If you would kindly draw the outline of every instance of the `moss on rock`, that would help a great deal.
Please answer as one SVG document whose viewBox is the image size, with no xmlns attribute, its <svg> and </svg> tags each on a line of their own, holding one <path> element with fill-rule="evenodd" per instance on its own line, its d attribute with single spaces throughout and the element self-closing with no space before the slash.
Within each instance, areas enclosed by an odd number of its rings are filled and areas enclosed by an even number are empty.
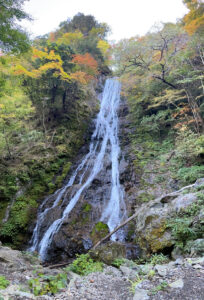
<svg viewBox="0 0 204 300">
<path fill-rule="evenodd" d="M 104 237 L 109 233 L 109 230 L 108 225 L 102 222 L 97 222 L 99 223 L 96 223 L 91 233 L 91 237 L 94 244 L 96 243 Z"/>
</svg>

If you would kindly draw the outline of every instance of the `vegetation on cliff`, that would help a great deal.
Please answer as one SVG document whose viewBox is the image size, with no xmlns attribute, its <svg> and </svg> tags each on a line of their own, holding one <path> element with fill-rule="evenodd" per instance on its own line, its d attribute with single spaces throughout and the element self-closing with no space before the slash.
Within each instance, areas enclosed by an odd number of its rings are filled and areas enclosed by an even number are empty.
<svg viewBox="0 0 204 300">
<path fill-rule="evenodd" d="M 130 111 L 131 151 L 134 157 L 134 165 L 136 172 L 141 175 L 138 189 L 142 191 L 135 196 L 135 204 L 138 210 L 142 202 L 148 202 L 164 193 L 170 192 L 182 186 L 194 183 L 199 178 L 204 177 L 204 124 L 203 120 L 204 114 L 204 54 L 203 50 L 204 44 L 203 32 L 204 28 L 204 4 L 199 1 L 190 1 L 183 1 L 189 9 L 188 13 L 180 20 L 176 24 L 168 23 L 153 27 L 145 36 L 122 40 L 114 46 L 113 55 L 116 72 L 121 78 L 123 95 L 128 101 Z M 203 237 L 203 230 L 202 221 L 196 223 L 195 219 L 203 208 L 203 204 L 198 201 L 196 212 L 193 216 L 194 209 L 190 208 L 191 212 L 183 211 L 174 215 L 169 222 L 168 227 L 175 239 L 177 246 L 187 251 L 185 245 L 188 240 L 195 240 Z M 167 246 L 159 245 L 160 252 Z M 155 242 L 159 243 L 160 231 Z M 158 229 L 166 233 L 166 224 L 164 229 Z M 150 240 L 153 240 L 153 233 L 150 233 Z M 149 223 L 153 224 L 151 218 Z"/>
<path fill-rule="evenodd" d="M 87 130 L 90 119 L 98 110 L 98 104 L 95 91 L 100 87 L 97 80 L 110 73 L 108 66 L 109 45 L 105 38 L 108 31 L 108 25 L 99 23 L 92 16 L 79 13 L 73 19 L 61 23 L 59 29 L 45 36 L 35 39 L 32 43 L 27 41 L 27 46 L 23 49 L 16 43 L 18 50 L 14 56 L 12 46 L 4 47 L 0 57 L 0 139 L 0 189 L 1 225 L 0 234 L 2 241 L 13 244 L 19 247 L 27 240 L 28 227 L 31 220 L 35 217 L 37 208 L 43 196 L 53 192 L 61 186 L 67 175 L 74 157 L 87 138 Z M 22 1 L 13 1 L 11 4 L 23 18 L 27 15 L 21 9 Z M 13 24 L 8 15 L 7 21 L 12 28 Z M 21 29 L 15 28 L 21 35 Z M 2 37 L 2 44 L 6 43 Z M 23 36 L 21 46 L 24 41 Z"/>
<path fill-rule="evenodd" d="M 191 11 L 175 24 L 168 23 L 155 27 L 143 37 L 136 37 L 120 41 L 114 48 L 114 60 L 117 74 L 120 74 L 123 87 L 123 95 L 127 97 L 130 108 L 132 131 L 132 146 L 135 156 L 135 166 L 144 170 L 148 162 L 155 162 L 155 172 L 159 174 L 156 184 L 163 181 L 162 173 L 166 173 L 167 167 L 170 172 L 170 176 L 178 180 L 183 184 L 193 183 L 198 178 L 204 176 L 203 160 L 204 156 L 204 138 L 203 133 L 204 125 L 203 121 L 204 113 L 204 57 L 203 49 L 204 45 L 203 32 L 204 27 L 203 20 L 204 5 L 199 1 L 184 1 Z"/>
</svg>

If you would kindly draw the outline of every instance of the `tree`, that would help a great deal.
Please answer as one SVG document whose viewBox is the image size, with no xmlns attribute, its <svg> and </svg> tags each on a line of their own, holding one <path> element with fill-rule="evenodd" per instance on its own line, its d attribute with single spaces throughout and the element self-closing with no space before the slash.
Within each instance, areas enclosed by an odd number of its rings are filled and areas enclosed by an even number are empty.
<svg viewBox="0 0 204 300">
<path fill-rule="evenodd" d="M 204 29 L 204 4 L 202 0 L 186 0 L 182 1 L 184 2 L 190 11 L 184 16 L 183 20 L 185 25 L 184 27 L 189 34 L 191 35 L 197 32 L 200 32 L 202 35 L 202 33 Z"/>
<path fill-rule="evenodd" d="M 203 38 L 198 29 L 192 36 L 187 34 L 183 27 L 184 24 L 176 24 L 166 23 L 163 27 L 153 31 L 142 37 L 137 37 L 122 41 L 114 47 L 113 54 L 116 61 L 116 66 L 118 74 L 122 74 L 123 88 L 126 96 L 131 93 L 131 103 L 137 119 L 145 118 L 143 123 L 148 124 L 153 123 L 162 129 L 162 118 L 165 117 L 165 121 L 170 120 L 169 124 L 174 123 L 173 127 L 179 129 L 184 125 L 197 132 L 200 133 L 204 127 L 202 116 L 202 109 L 204 101 L 204 80 L 203 73 L 204 67 Z M 169 111 L 170 118 L 164 114 L 160 114 L 160 111 Z M 198 9 L 199 5 L 195 4 Z"/>
<path fill-rule="evenodd" d="M 0 49 L 1 49 L 5 52 L 10 52 L 8 51 L 17 52 L 24 52 L 28 50 L 29 46 L 29 40 L 27 35 L 17 23 L 17 21 L 20 21 L 26 19 L 30 19 L 27 13 L 24 12 L 22 8 L 23 4 L 26 0 L 0 0 Z"/>
<path fill-rule="evenodd" d="M 123 72 L 134 69 L 141 72 L 145 72 L 150 78 L 158 80 L 164 84 L 174 89 L 177 88 L 175 84 L 173 79 L 170 74 L 174 63 L 174 59 L 177 53 L 186 43 L 186 39 L 184 34 L 181 28 L 174 24 L 166 23 L 162 29 L 152 33 L 147 34 L 146 36 L 141 38 L 137 37 L 129 40 L 125 40 L 119 43 L 118 48 L 120 49 L 116 50 L 116 62 L 118 61 L 120 68 L 120 72 L 124 73 Z M 117 59 L 117 52 L 120 53 Z"/>
<path fill-rule="evenodd" d="M 101 23 L 97 22 L 95 18 L 91 15 L 84 15 L 83 13 L 79 13 L 75 15 L 72 20 L 68 19 L 68 20 L 61 23 L 59 32 L 64 32 L 62 33 L 71 32 L 75 32 L 76 30 L 80 31 L 83 35 L 87 36 L 90 32 L 94 30 L 100 38 L 105 38 L 106 34 L 109 32 L 109 28 L 107 24 L 105 23 Z"/>
</svg>

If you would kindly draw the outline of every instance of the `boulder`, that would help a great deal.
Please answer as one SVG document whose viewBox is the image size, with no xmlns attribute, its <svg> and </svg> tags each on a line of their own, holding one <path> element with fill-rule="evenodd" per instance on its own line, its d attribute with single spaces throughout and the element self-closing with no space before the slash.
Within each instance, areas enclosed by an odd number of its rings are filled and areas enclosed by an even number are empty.
<svg viewBox="0 0 204 300">
<path fill-rule="evenodd" d="M 89 252 L 92 258 L 96 260 L 100 260 L 109 265 L 111 265 L 115 259 L 120 259 L 120 258 L 124 259 L 128 259 L 126 261 L 130 260 L 131 259 L 133 260 L 138 258 L 141 254 L 141 250 L 139 246 L 135 245 L 128 244 L 110 241 L 97 247 L 96 249 L 91 249 Z M 125 266 L 129 267 L 131 266 L 127 265 Z"/>
<path fill-rule="evenodd" d="M 108 242 L 107 244 L 99 246 L 94 250 L 90 250 L 89 253 L 90 255 L 93 259 L 102 261 L 107 264 L 110 265 L 112 264 L 115 259 L 122 258 L 126 257 L 126 249 L 125 245 L 119 243 L 113 242 Z"/>
<path fill-rule="evenodd" d="M 163 196 L 147 203 L 142 204 L 137 210 L 135 235 L 140 246 L 145 252 L 155 253 L 164 249 L 172 247 L 175 243 L 170 230 L 167 226 L 167 222 L 169 218 L 173 217 L 175 213 L 186 208 L 197 201 L 197 195 L 196 191 L 183 194 L 184 188 L 180 190 Z M 203 181 L 199 179 L 195 184 L 190 187 L 192 188 L 201 185 Z M 186 191 L 188 191 L 187 188 L 186 186 Z"/>
<path fill-rule="evenodd" d="M 128 279 L 133 281 L 137 278 L 138 274 L 136 271 L 137 270 L 134 270 L 125 266 L 121 265 L 123 266 L 120 266 L 120 270 L 122 273 L 124 277 L 128 278 Z"/>
<path fill-rule="evenodd" d="M 24 268 L 27 263 L 24 258 L 21 252 L 16 250 L 12 250 L 11 248 L 7 247 L 0 246 L 0 264 L 5 264 L 9 267 L 11 268 L 24 269 Z"/>
<path fill-rule="evenodd" d="M 135 288 L 135 293 L 133 299 L 134 300 L 147 300 L 151 298 L 148 296 L 148 290 L 145 290 L 138 287 Z"/>
<path fill-rule="evenodd" d="M 184 283 L 182 279 L 181 278 L 169 284 L 170 287 L 173 288 L 181 288 L 182 289 L 184 285 Z"/>
</svg>

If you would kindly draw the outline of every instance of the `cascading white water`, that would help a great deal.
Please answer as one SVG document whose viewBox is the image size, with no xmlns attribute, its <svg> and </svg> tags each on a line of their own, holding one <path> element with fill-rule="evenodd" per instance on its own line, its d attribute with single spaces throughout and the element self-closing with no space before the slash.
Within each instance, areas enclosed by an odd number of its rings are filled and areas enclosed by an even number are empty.
<svg viewBox="0 0 204 300">
<path fill-rule="evenodd" d="M 42 259 L 46 259 L 47 252 L 52 242 L 53 237 L 59 230 L 64 221 L 68 216 L 80 198 L 82 194 L 91 184 L 96 177 L 104 167 L 104 157 L 108 155 L 110 158 L 112 168 L 111 185 L 111 193 L 110 197 L 104 205 L 101 220 L 106 223 L 111 231 L 118 225 L 125 216 L 126 212 L 125 204 L 123 195 L 124 193 L 119 180 L 119 157 L 120 151 L 118 135 L 118 120 L 117 111 L 120 99 L 120 83 L 115 79 L 108 79 L 107 78 L 102 97 L 100 111 L 97 116 L 96 123 L 96 127 L 93 133 L 88 153 L 83 159 L 67 183 L 64 187 L 55 192 L 55 200 L 50 207 L 44 209 L 44 208 L 53 195 L 46 198 L 40 207 L 36 224 L 31 241 L 32 245 L 30 249 L 32 251 L 38 251 Z M 60 205 L 65 203 L 61 200 L 68 189 L 75 183 L 77 177 L 80 185 L 79 189 L 73 195 L 63 211 L 62 216 L 48 226 L 42 237 L 40 237 L 40 231 L 45 217 L 51 210 Z M 116 233 L 112 236 L 112 240 L 121 239 L 122 232 Z M 87 172 L 88 169 L 88 176 L 85 176 Z"/>
</svg>

